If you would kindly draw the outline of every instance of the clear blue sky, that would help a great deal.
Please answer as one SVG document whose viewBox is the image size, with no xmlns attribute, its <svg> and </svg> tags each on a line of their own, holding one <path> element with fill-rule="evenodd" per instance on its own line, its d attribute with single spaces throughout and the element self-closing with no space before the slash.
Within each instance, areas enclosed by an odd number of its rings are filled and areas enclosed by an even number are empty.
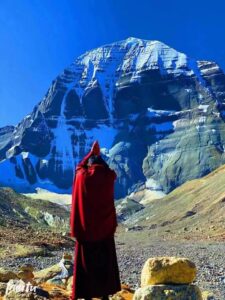
<svg viewBox="0 0 225 300">
<path fill-rule="evenodd" d="M 15 124 L 33 109 L 34 105 L 40 101 L 54 78 L 79 55 L 86 51 L 101 45 L 126 38 L 130 36 L 148 39 L 160 40 L 178 50 L 198 59 L 212 60 L 217 62 L 225 69 L 225 0 L 219 0 L 96 0 L 0 0 L 0 127 L 9 124 Z"/>
</svg>

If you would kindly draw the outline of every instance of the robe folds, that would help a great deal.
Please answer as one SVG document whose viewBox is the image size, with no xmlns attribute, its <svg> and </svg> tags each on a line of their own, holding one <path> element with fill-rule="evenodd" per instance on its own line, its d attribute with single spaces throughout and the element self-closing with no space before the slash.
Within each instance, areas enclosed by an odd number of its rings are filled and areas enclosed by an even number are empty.
<svg viewBox="0 0 225 300">
<path fill-rule="evenodd" d="M 116 178 L 116 173 L 105 164 L 93 164 L 87 167 L 87 162 L 92 153 L 89 153 L 77 167 L 73 185 L 71 214 L 70 218 L 71 236 L 76 238 L 75 252 L 74 271 L 72 300 L 80 298 L 89 298 L 100 297 L 113 294 L 120 290 L 120 283 L 114 239 L 114 235 L 117 225 L 116 213 L 114 203 L 114 182 Z"/>
</svg>

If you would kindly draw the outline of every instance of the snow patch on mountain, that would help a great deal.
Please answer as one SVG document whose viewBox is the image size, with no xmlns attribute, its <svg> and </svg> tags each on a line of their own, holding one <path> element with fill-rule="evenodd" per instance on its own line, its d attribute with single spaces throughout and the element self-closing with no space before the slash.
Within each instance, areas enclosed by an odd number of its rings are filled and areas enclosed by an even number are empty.
<svg viewBox="0 0 225 300">
<path fill-rule="evenodd" d="M 146 113 L 147 116 L 151 118 L 166 116 L 169 116 L 174 114 L 176 112 L 174 111 L 159 110 L 151 109 L 153 108 L 148 108 L 147 112 Z"/>
<path fill-rule="evenodd" d="M 64 112 L 65 112 L 65 108 L 66 98 L 70 90 L 68 87 L 67 93 L 65 93 L 62 103 L 61 108 L 60 116 L 58 117 L 58 121 L 56 129 L 53 130 L 54 135 L 55 137 L 53 145 L 52 143 L 52 148 L 56 147 L 56 150 L 58 154 L 58 156 L 62 161 L 62 165 L 63 171 L 64 171 L 71 168 L 74 164 L 73 151 L 72 146 L 71 135 L 71 131 L 69 130 L 69 126 L 67 126 L 66 122 L 66 118 Z M 50 152 L 52 152 L 52 149 L 51 150 Z"/>
</svg>

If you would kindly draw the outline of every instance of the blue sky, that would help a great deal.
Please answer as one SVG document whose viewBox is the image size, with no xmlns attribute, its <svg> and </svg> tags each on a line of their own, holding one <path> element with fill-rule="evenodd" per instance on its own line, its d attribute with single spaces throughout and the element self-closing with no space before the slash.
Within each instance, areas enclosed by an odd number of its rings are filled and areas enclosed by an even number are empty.
<svg viewBox="0 0 225 300">
<path fill-rule="evenodd" d="M 5 125 L 18 123 L 21 119 L 33 109 L 34 105 L 38 103 L 44 95 L 53 79 L 79 55 L 86 51 L 96 47 L 132 36 L 147 39 L 159 40 L 194 58 L 217 61 L 225 71 L 225 20 L 224 16 L 225 6 L 224 0 L 143 0 L 0 0 L 0 127 Z"/>
</svg>

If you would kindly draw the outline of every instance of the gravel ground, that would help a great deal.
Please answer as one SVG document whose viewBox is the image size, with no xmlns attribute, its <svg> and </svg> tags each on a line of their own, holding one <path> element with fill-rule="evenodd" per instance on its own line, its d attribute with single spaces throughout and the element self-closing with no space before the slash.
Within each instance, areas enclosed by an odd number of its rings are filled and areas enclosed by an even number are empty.
<svg viewBox="0 0 225 300">
<path fill-rule="evenodd" d="M 49 267 L 60 262 L 61 259 L 64 252 L 69 253 L 73 255 L 73 250 L 71 249 L 66 249 L 64 250 L 56 251 L 52 251 L 50 256 L 42 257 L 44 256 L 39 257 L 33 256 L 34 257 L 20 258 L 14 258 L 6 259 L 2 261 L 0 261 L 0 267 L 5 268 L 10 268 L 10 270 L 14 271 L 18 271 L 19 266 L 24 265 L 22 264 L 27 263 L 32 264 L 35 270 L 36 271 Z"/>
<path fill-rule="evenodd" d="M 203 241 L 187 241 L 183 242 L 175 241 L 152 240 L 144 239 L 142 243 L 141 241 L 144 237 L 140 237 L 140 233 L 136 233 L 136 235 L 130 236 L 127 240 L 125 235 L 121 236 L 117 236 L 116 240 L 118 261 L 119 265 L 122 283 L 128 284 L 133 288 L 139 287 L 140 283 L 140 275 L 143 264 L 149 257 L 164 256 L 172 256 L 187 257 L 196 263 L 198 271 L 197 282 L 196 282 L 202 290 L 212 291 L 218 300 L 225 300 L 225 242 Z M 45 268 L 59 262 L 64 251 L 73 254 L 73 249 L 63 249 L 59 251 L 52 252 L 52 256 L 48 257 L 32 257 L 28 258 L 6 259 L 4 261 L 0 261 L 0 267 L 8 267 L 13 270 L 17 270 L 19 265 L 30 262 L 35 268 L 37 270 Z M 139 236 L 138 244 L 136 241 L 138 234 Z"/>
<path fill-rule="evenodd" d="M 196 242 L 160 241 L 154 240 L 156 241 L 150 241 L 144 245 L 131 245 L 127 247 L 126 243 L 120 242 L 117 243 L 117 250 L 122 282 L 125 282 L 136 289 L 140 284 L 140 275 L 143 264 L 149 257 L 164 256 L 173 256 L 186 257 L 195 262 L 198 272 L 196 284 L 200 287 L 202 291 L 206 290 L 214 293 L 214 294 L 218 300 L 225 300 L 225 242 L 206 242 L 202 241 Z"/>
</svg>

